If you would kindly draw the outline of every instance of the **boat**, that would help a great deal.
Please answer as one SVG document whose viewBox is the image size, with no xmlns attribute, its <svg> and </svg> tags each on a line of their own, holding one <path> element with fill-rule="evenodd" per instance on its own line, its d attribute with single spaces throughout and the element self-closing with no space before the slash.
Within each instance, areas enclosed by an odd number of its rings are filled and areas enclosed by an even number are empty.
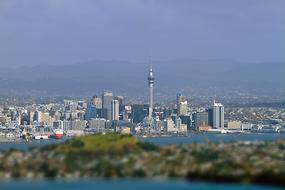
<svg viewBox="0 0 285 190">
<path fill-rule="evenodd" d="M 222 129 L 207 129 L 209 130 L 205 131 L 205 133 L 218 134 L 225 134 L 228 132 L 226 130 Z"/>
<path fill-rule="evenodd" d="M 64 137 L 64 133 L 62 129 L 55 129 L 54 132 L 54 134 L 50 136 L 52 137 L 50 138 L 61 139 Z"/>
<path fill-rule="evenodd" d="M 48 137 L 50 136 L 46 135 L 40 134 L 42 135 L 38 135 L 34 136 L 34 139 L 37 140 L 46 140 L 50 138 Z"/>
</svg>

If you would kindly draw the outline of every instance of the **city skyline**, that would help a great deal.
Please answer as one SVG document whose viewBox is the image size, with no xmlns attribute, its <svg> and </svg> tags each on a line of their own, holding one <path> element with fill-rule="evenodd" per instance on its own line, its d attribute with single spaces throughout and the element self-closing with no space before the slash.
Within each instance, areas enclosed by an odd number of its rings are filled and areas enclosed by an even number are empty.
<svg viewBox="0 0 285 190">
<path fill-rule="evenodd" d="M 28 0 L 0 0 L 0 185 L 0 189 L 87 189 L 201 189 L 267 189 L 285 187 L 285 36 L 285 0 L 178 0 Z"/>
</svg>

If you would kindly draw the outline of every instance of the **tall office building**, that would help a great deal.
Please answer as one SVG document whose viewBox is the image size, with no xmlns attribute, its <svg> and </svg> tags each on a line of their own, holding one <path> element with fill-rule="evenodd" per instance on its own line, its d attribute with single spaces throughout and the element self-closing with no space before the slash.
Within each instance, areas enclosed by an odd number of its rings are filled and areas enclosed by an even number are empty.
<svg viewBox="0 0 285 190">
<path fill-rule="evenodd" d="M 153 112 L 153 90 L 154 78 L 152 66 L 149 71 L 148 80 L 149 95 L 148 100 L 149 98 L 149 105 L 148 114 L 149 112 L 148 118 L 151 120 Z"/>
<path fill-rule="evenodd" d="M 133 122 L 134 123 L 138 123 L 143 122 L 145 117 L 147 117 L 148 109 L 148 105 L 132 105 L 131 108 L 131 115 Z"/>
<path fill-rule="evenodd" d="M 101 98 L 97 96 L 93 96 L 92 99 L 92 104 L 96 106 L 95 107 L 98 109 L 101 109 L 102 107 L 102 98 Z"/>
<path fill-rule="evenodd" d="M 122 96 L 117 96 L 113 99 L 118 100 L 119 104 L 119 114 L 121 114 L 123 112 L 124 108 L 124 97 Z"/>
<path fill-rule="evenodd" d="M 186 115 L 188 110 L 188 104 L 186 96 L 182 96 L 181 94 L 177 94 L 177 113 L 179 116 L 182 115 Z"/>
<path fill-rule="evenodd" d="M 104 91 L 102 97 L 102 105 L 103 109 L 106 109 L 106 115 L 104 115 L 104 118 L 108 120 L 109 120 L 113 119 L 111 117 L 111 107 L 113 106 L 111 106 L 113 98 L 113 93 L 110 91 Z"/>
<path fill-rule="evenodd" d="M 198 130 L 199 127 L 202 126 L 208 126 L 208 113 L 206 112 L 198 112 L 193 114 L 194 122 L 195 129 Z"/>
<path fill-rule="evenodd" d="M 95 119 L 97 117 L 97 113 L 96 106 L 92 104 L 88 104 L 85 115 L 85 120 L 90 121 L 88 120 Z"/>
<path fill-rule="evenodd" d="M 119 101 L 117 100 L 112 100 L 112 102 L 111 106 L 112 106 L 111 113 L 112 117 L 111 115 L 111 120 L 119 120 Z"/>
<path fill-rule="evenodd" d="M 34 121 L 41 122 L 42 122 L 41 115 L 42 117 L 42 112 L 40 111 L 36 111 L 34 114 Z"/>
<path fill-rule="evenodd" d="M 220 128 L 224 128 L 224 107 L 221 103 L 217 103 L 214 101 L 213 107 L 209 109 L 209 125 L 213 127 L 214 128 L 218 129 Z"/>
<path fill-rule="evenodd" d="M 28 115 L 28 121 L 29 125 L 32 125 L 34 121 L 35 112 L 31 111 L 30 111 Z"/>
</svg>

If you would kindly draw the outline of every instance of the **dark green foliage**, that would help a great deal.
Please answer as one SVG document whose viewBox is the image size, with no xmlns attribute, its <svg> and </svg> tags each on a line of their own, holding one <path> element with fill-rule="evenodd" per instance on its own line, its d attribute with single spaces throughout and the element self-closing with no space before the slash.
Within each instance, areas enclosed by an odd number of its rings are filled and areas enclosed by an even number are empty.
<svg viewBox="0 0 285 190">
<path fill-rule="evenodd" d="M 159 149 L 157 146 L 151 143 L 147 142 L 143 142 L 139 141 L 137 144 L 140 148 L 146 151 L 154 151 Z"/>
<path fill-rule="evenodd" d="M 80 148 L 84 147 L 84 143 L 78 139 L 73 139 L 70 141 L 70 145 L 75 148 Z"/>
<path fill-rule="evenodd" d="M 146 172 L 141 168 L 137 169 L 135 169 L 132 173 L 132 177 L 137 178 L 141 178 L 146 176 Z"/>
</svg>

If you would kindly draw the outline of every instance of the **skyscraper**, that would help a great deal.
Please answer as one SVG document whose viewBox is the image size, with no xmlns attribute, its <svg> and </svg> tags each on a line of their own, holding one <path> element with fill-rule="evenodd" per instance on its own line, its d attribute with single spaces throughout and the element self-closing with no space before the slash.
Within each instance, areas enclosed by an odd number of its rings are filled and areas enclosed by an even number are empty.
<svg viewBox="0 0 285 190">
<path fill-rule="evenodd" d="M 150 119 L 152 118 L 153 108 L 153 90 L 154 78 L 152 66 L 149 71 L 148 80 L 149 95 L 148 99 L 149 97 L 149 113 L 148 118 Z"/>
<path fill-rule="evenodd" d="M 90 103 L 91 104 L 88 104 L 85 115 L 85 120 L 90 121 L 88 120 L 95 119 L 97 116 L 96 106 Z"/>
<path fill-rule="evenodd" d="M 97 109 L 101 109 L 102 107 L 102 98 L 101 98 L 97 96 L 93 96 L 92 99 L 92 104 L 96 106 Z"/>
<path fill-rule="evenodd" d="M 208 120 L 208 113 L 206 112 L 197 112 L 193 114 L 194 122 L 195 129 L 198 130 L 200 126 L 208 126 L 209 121 Z"/>
<path fill-rule="evenodd" d="M 217 103 L 214 101 L 213 107 L 209 109 L 209 125 L 210 125 L 214 128 L 218 129 L 220 128 L 224 128 L 224 107 L 221 103 Z"/>
<path fill-rule="evenodd" d="M 118 100 L 119 104 L 119 114 L 121 114 L 124 109 L 124 97 L 122 96 L 117 96 L 113 99 Z"/>
<path fill-rule="evenodd" d="M 144 118 L 146 118 L 148 113 L 148 105 L 132 105 L 131 108 L 131 116 L 133 120 L 133 123 L 139 123 L 144 121 Z"/>
<path fill-rule="evenodd" d="M 110 91 L 104 91 L 102 97 L 102 105 L 103 109 L 106 109 L 106 115 L 104 115 L 104 118 L 108 120 L 109 120 L 113 119 L 111 117 L 111 107 L 113 106 L 111 106 L 113 98 L 113 93 Z"/>
<path fill-rule="evenodd" d="M 182 96 L 181 94 L 177 94 L 177 113 L 179 116 L 182 115 L 186 115 L 187 113 L 188 104 L 186 96 Z"/>
<path fill-rule="evenodd" d="M 111 114 L 112 114 L 111 117 L 112 120 L 119 120 L 119 101 L 117 100 L 112 100 L 112 102 L 111 107 L 112 105 Z"/>
</svg>

